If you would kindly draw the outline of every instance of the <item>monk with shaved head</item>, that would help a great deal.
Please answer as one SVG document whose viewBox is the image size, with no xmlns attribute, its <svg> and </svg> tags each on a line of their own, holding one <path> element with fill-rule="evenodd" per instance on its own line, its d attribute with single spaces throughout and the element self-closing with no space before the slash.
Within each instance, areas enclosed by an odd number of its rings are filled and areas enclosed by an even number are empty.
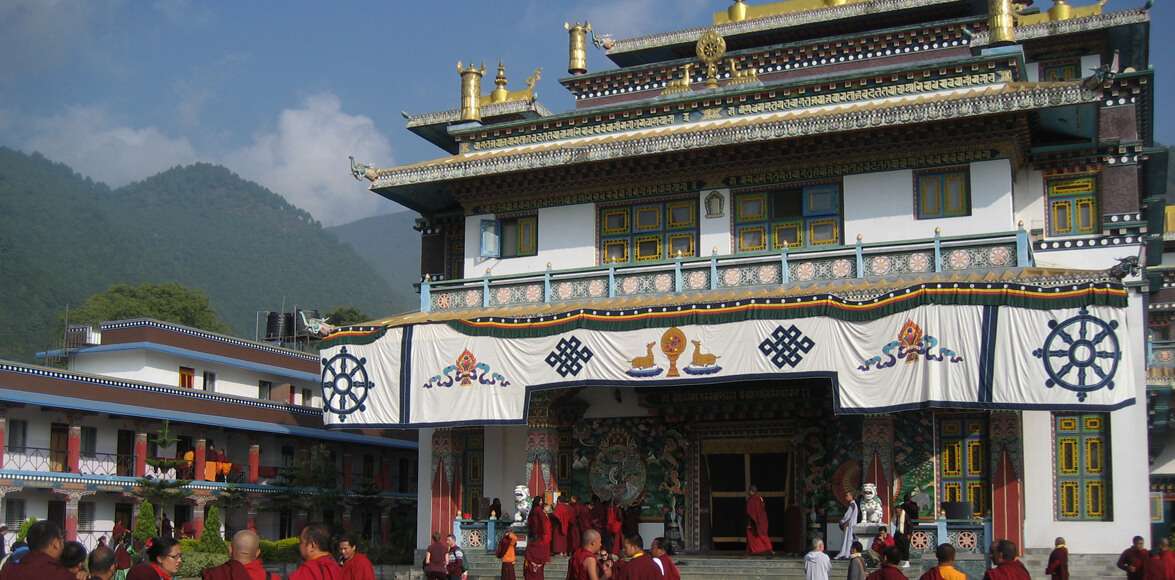
<svg viewBox="0 0 1175 580">
<path fill-rule="evenodd" d="M 203 580 L 268 580 L 277 580 L 279 576 L 267 574 L 260 559 L 260 538 L 256 533 L 250 530 L 242 530 L 235 534 L 229 547 L 230 560 L 224 564 L 203 571 Z"/>
</svg>

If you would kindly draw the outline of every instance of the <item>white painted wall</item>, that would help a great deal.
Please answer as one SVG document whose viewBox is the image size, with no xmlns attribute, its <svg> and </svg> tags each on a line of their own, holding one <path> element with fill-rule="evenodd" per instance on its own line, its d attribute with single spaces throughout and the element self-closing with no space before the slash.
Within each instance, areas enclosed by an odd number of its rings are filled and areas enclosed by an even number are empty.
<svg viewBox="0 0 1175 580">
<path fill-rule="evenodd" d="M 707 189 L 699 192 L 699 237 L 698 256 L 708 257 L 716 250 L 719 255 L 726 255 L 732 253 L 731 216 L 732 209 L 729 189 Z M 723 197 L 723 211 L 720 217 L 707 218 L 705 200 L 713 192 L 717 192 Z"/>
<path fill-rule="evenodd" d="M 554 270 L 592 267 L 596 265 L 595 243 L 596 221 L 595 204 L 577 204 L 574 205 L 538 209 L 538 252 L 536 256 L 501 259 L 484 259 L 480 257 L 480 224 L 482 220 L 496 218 L 493 214 L 467 216 L 465 224 L 465 249 L 464 272 L 467 278 L 483 277 L 487 268 L 492 268 L 492 275 L 502 275 L 544 271 L 548 262 Z"/>
<path fill-rule="evenodd" d="M 1123 244 L 1093 249 L 1080 249 L 1047 251 L 1033 253 L 1037 267 L 1074 269 L 1081 270 L 1101 270 L 1109 268 L 1117 264 L 1117 259 L 1130 256 L 1140 256 L 1142 248 L 1139 244 Z M 1079 238 L 1057 238 L 1075 243 Z"/>
<path fill-rule="evenodd" d="M 517 485 L 526 483 L 526 454 L 527 426 L 522 426 L 485 426 L 483 471 L 484 475 L 484 496 L 491 499 L 499 498 L 506 513 L 513 514 L 513 489 Z"/>
<path fill-rule="evenodd" d="M 203 378 L 204 371 L 210 371 L 216 374 L 215 392 L 238 396 L 257 398 L 259 392 L 258 385 L 260 380 L 267 380 L 276 385 L 291 383 L 296 387 L 295 403 L 305 404 L 302 400 L 302 389 L 309 389 L 311 394 L 310 405 L 321 405 L 320 386 L 311 381 L 301 381 L 282 376 L 254 371 L 230 365 L 191 360 L 172 354 L 139 349 L 124 351 L 80 353 L 70 359 L 70 370 L 120 378 L 176 386 L 179 382 L 179 367 L 183 366 L 195 369 L 194 385 L 196 389 L 204 389 Z"/>
<path fill-rule="evenodd" d="M 943 236 L 973 235 L 1014 229 L 1012 197 L 1012 171 L 1008 159 L 970 163 L 970 180 L 972 211 L 970 216 L 936 219 L 916 219 L 914 204 L 914 171 L 906 170 L 844 176 L 844 241 L 852 244 L 859 233 L 865 242 L 881 242 L 933 237 L 935 228 L 941 228 Z"/>
<path fill-rule="evenodd" d="M 1044 192 L 1044 179 L 1041 171 L 1025 167 L 1015 172 L 1013 188 L 1013 201 L 1014 223 L 1022 220 L 1026 230 L 1046 230 L 1046 220 Z"/>
<path fill-rule="evenodd" d="M 1050 412 L 1033 411 L 1023 412 L 1025 538 L 1025 549 L 1050 549 L 1056 536 L 1065 536 L 1070 550 L 1076 553 L 1099 554 L 1116 554 L 1129 544 L 1130 538 L 1141 534 L 1150 546 L 1149 478 L 1148 474 L 1147 421 L 1144 365 L 1138 365 L 1133 371 L 1137 387 L 1136 404 L 1110 414 L 1111 492 L 1113 503 L 1113 522 L 1059 522 L 1054 519 L 1054 501 L 1052 416 Z M 1130 331 L 1125 340 L 1134 341 L 1137 352 L 1144 352 L 1144 333 L 1145 323 L 1142 297 L 1132 291 L 1129 302 L 1128 323 Z"/>
</svg>

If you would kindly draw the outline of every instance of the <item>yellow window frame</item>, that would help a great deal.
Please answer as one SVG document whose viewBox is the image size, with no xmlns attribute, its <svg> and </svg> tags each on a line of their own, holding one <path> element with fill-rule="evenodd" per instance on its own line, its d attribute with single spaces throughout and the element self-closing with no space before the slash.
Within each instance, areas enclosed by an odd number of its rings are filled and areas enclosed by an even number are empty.
<svg viewBox="0 0 1175 580">
<path fill-rule="evenodd" d="M 1074 226 L 1073 219 L 1072 204 L 1072 200 L 1052 200 L 1050 204 L 1052 219 L 1052 231 L 1056 234 L 1065 234 L 1072 233 Z M 1063 228 L 1058 225 L 1061 221 L 1062 215 L 1066 221 L 1067 227 Z"/>
<path fill-rule="evenodd" d="M 517 219 L 518 231 L 517 250 L 518 256 L 532 256 L 537 254 L 537 216 L 526 216 Z"/>
<path fill-rule="evenodd" d="M 614 208 L 612 209 L 606 209 L 602 210 L 603 219 L 601 226 L 601 230 L 603 234 L 608 235 L 625 234 L 630 232 L 630 216 L 628 208 Z M 623 227 L 617 228 L 608 228 L 607 225 L 609 221 L 608 217 L 619 216 L 623 218 Z"/>
<path fill-rule="evenodd" d="M 766 219 L 768 212 L 768 201 L 766 193 L 758 193 L 754 194 L 743 194 L 736 197 L 736 222 L 762 221 Z M 759 213 L 753 214 L 744 214 L 744 202 L 756 199 L 759 203 Z"/>
<path fill-rule="evenodd" d="M 939 217 L 942 213 L 941 201 L 942 197 L 942 189 L 943 181 L 940 174 L 924 174 L 918 176 L 918 188 L 920 215 L 924 217 Z"/>
<path fill-rule="evenodd" d="M 942 421 L 942 431 L 944 436 L 959 436 L 962 432 L 962 428 L 961 421 L 957 420 Z"/>
<path fill-rule="evenodd" d="M 984 472 L 983 466 L 984 460 L 984 449 L 983 442 L 979 441 L 968 441 L 968 463 L 967 465 L 968 475 L 981 476 Z"/>
<path fill-rule="evenodd" d="M 1085 417 L 1083 421 L 1084 429 L 1090 431 L 1101 431 L 1103 427 L 1103 422 L 1101 417 L 1092 416 L 1090 417 Z"/>
<path fill-rule="evenodd" d="M 1103 442 L 1100 437 L 1088 437 L 1085 441 L 1085 469 L 1088 474 L 1099 475 L 1103 473 L 1104 459 L 1104 447 Z"/>
<path fill-rule="evenodd" d="M 962 461 L 962 441 L 953 441 L 943 445 L 943 475 L 950 477 L 957 477 L 962 476 L 963 472 Z"/>
<path fill-rule="evenodd" d="M 943 195 L 943 210 L 942 215 L 945 217 L 956 217 L 966 215 L 969 211 L 969 186 L 966 172 L 951 172 L 944 174 L 942 197 Z M 952 185 L 956 185 L 957 199 L 952 200 Z M 951 201 L 958 201 L 954 206 Z"/>
<path fill-rule="evenodd" d="M 654 261 L 662 259 L 664 254 L 664 242 L 661 235 L 648 235 L 644 236 L 637 236 L 633 242 L 633 252 L 635 256 L 635 262 L 641 262 Z M 642 242 L 648 242 L 652 241 L 656 243 L 656 253 L 649 255 L 641 255 L 641 248 Z"/>
<path fill-rule="evenodd" d="M 1077 482 L 1069 481 L 1061 482 L 1059 497 L 1061 516 L 1067 518 L 1076 518 L 1080 516 L 1080 489 Z"/>
<path fill-rule="evenodd" d="M 1078 233 L 1087 234 L 1094 233 L 1097 228 L 1097 217 L 1096 200 L 1092 197 L 1076 198 L 1076 210 L 1073 214 L 1072 219 L 1072 224 Z M 1083 208 L 1089 210 L 1089 221 L 1088 226 L 1083 227 L 1080 223 L 1080 218 Z"/>
<path fill-rule="evenodd" d="M 1094 193 L 1096 188 L 1096 180 L 1095 176 L 1089 175 L 1065 179 L 1055 179 L 1049 180 L 1048 194 L 1051 196 L 1066 195 L 1075 195 L 1089 193 Z"/>
<path fill-rule="evenodd" d="M 1064 417 L 1059 419 L 1058 424 L 1058 431 L 1077 431 L 1078 422 L 1075 417 Z"/>
<path fill-rule="evenodd" d="M 765 226 L 743 226 L 738 228 L 738 252 L 762 251 L 767 249 L 768 238 Z M 748 244 L 746 237 L 747 233 L 758 232 L 760 235 L 761 244 L 753 246 Z"/>
<path fill-rule="evenodd" d="M 980 516 L 986 514 L 986 496 L 984 483 L 976 482 L 969 482 L 967 491 L 968 495 L 967 501 L 970 501 L 973 507 L 973 515 Z"/>
<path fill-rule="evenodd" d="M 1086 514 L 1092 518 L 1105 516 L 1105 500 L 1104 485 L 1100 480 L 1086 481 L 1085 491 L 1086 507 Z"/>
<path fill-rule="evenodd" d="M 603 255 L 601 256 L 603 263 L 625 263 L 629 261 L 630 257 L 629 244 L 627 239 L 622 240 L 608 240 L 603 243 Z M 608 250 L 613 247 L 619 247 L 623 249 L 623 259 L 609 260 L 610 254 Z"/>
<path fill-rule="evenodd" d="M 1060 458 L 1059 456 L 1058 469 L 1062 475 L 1077 475 L 1079 472 L 1080 461 L 1078 457 L 1078 443 L 1077 438 L 1069 437 L 1059 439 Z"/>
<path fill-rule="evenodd" d="M 951 502 L 963 501 L 962 485 L 955 482 L 944 483 L 944 501 Z"/>
<path fill-rule="evenodd" d="M 667 224 L 668 229 L 692 228 L 697 224 L 696 214 L 696 204 L 692 201 L 679 201 L 666 204 Z M 673 218 L 673 209 L 684 208 L 688 211 L 689 216 L 687 222 L 676 222 Z"/>
<path fill-rule="evenodd" d="M 637 206 L 634 208 L 633 225 L 633 230 L 637 232 L 645 232 L 658 231 L 662 229 L 662 210 L 660 205 L 654 206 Z M 655 219 L 654 225 L 642 225 L 642 215 L 652 215 Z"/>
<path fill-rule="evenodd" d="M 830 245 L 834 245 L 838 244 L 840 239 L 839 222 L 837 219 L 816 219 L 808 221 L 808 245 L 813 246 Z M 818 240 L 815 234 L 815 228 L 820 225 L 826 225 L 831 225 L 833 234 L 831 240 L 824 241 Z"/>
<path fill-rule="evenodd" d="M 772 242 L 774 248 L 779 249 L 784 247 L 783 240 L 780 235 L 781 232 L 789 228 L 794 229 L 796 241 L 793 243 L 789 242 L 789 246 L 794 247 L 802 246 L 804 242 L 804 229 L 802 221 L 795 220 L 783 223 L 775 224 L 772 228 Z"/>
<path fill-rule="evenodd" d="M 670 234 L 668 238 L 669 240 L 669 247 L 671 251 L 674 246 L 674 242 L 683 239 L 688 240 L 689 244 L 688 250 L 682 253 L 682 256 L 687 257 L 691 257 L 696 255 L 696 243 L 694 234 L 690 233 L 680 233 L 676 234 Z M 671 258 L 678 257 L 675 253 Z"/>
</svg>

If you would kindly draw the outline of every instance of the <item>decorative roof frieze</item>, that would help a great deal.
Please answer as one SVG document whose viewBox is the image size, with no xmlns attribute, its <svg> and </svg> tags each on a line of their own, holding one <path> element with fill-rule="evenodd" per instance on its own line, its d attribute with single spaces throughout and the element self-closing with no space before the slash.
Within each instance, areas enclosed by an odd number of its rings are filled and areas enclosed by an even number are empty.
<svg viewBox="0 0 1175 580">
<path fill-rule="evenodd" d="M 1136 10 L 1118 11 L 1058 21 L 1051 21 L 1016 27 L 1015 33 L 1017 42 L 1116 27 L 1125 25 L 1149 22 L 1149 12 L 1145 8 Z M 971 46 L 976 47 L 987 46 L 990 42 L 990 36 L 987 30 L 975 32 L 971 40 Z"/>
<path fill-rule="evenodd" d="M 1007 83 L 885 98 L 859 103 L 814 105 L 806 108 L 730 117 L 720 102 L 707 114 L 700 115 L 701 120 L 687 124 L 639 129 L 604 135 L 514 147 L 485 152 L 473 152 L 414 165 L 377 171 L 372 188 L 377 189 L 571 164 L 812 135 L 1037 109 L 1097 101 L 1100 96 L 1083 88 L 1080 82 L 1061 83 Z"/>
<path fill-rule="evenodd" d="M 481 115 L 485 118 L 529 112 L 533 112 L 541 116 L 548 116 L 553 113 L 546 107 L 537 101 L 516 100 L 497 103 L 490 103 L 481 106 Z M 460 111 L 457 107 L 449 110 L 414 115 L 404 114 L 407 128 L 450 123 L 460 122 Z"/>
</svg>

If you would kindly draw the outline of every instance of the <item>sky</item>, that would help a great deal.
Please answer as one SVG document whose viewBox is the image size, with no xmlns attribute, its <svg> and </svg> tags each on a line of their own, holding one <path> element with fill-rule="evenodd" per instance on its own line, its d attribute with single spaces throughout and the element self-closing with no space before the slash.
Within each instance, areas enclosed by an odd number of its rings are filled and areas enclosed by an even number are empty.
<svg viewBox="0 0 1175 580">
<path fill-rule="evenodd" d="M 401 112 L 420 113 L 455 108 L 460 93 L 455 61 L 486 63 L 488 92 L 494 64 L 504 61 L 513 90 L 538 66 L 544 70 L 537 90 L 539 100 L 555 112 L 573 109 L 573 101 L 557 81 L 567 75 L 567 37 L 563 22 L 590 20 L 594 30 L 621 38 L 709 24 L 712 13 L 729 5 L 727 0 L 631 0 L 363 1 L 255 0 L 247 2 L 212 0 L 0 0 L 0 145 L 41 154 L 116 188 L 175 166 L 200 161 L 218 163 L 277 192 L 329 226 L 399 209 L 349 177 L 348 155 L 381 168 L 443 156 L 441 150 L 405 130 Z M 1175 118 L 1168 112 L 1175 104 L 1168 75 L 1175 79 L 1175 38 L 1156 32 L 1151 38 L 1151 62 L 1156 70 L 1156 141 L 1175 144 Z M 1175 28 L 1175 5 L 1159 1 L 1152 10 L 1152 32 Z M 599 50 L 589 50 L 590 71 L 614 68 Z M 1141 6 L 1139 0 L 1110 0 L 1107 11 Z"/>
</svg>

